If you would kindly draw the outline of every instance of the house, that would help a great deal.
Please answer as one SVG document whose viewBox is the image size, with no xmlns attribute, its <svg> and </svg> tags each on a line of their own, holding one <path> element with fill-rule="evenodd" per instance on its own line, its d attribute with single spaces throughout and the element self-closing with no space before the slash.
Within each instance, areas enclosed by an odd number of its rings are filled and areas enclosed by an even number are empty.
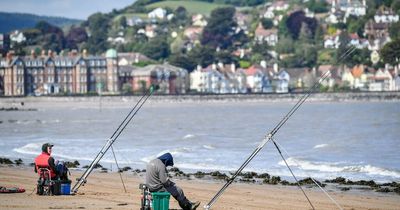
<svg viewBox="0 0 400 210">
<path fill-rule="evenodd" d="M 202 27 L 189 27 L 185 29 L 183 35 L 184 33 L 184 36 L 188 38 L 191 43 L 195 43 L 199 41 L 204 28 Z"/>
<path fill-rule="evenodd" d="M 331 65 L 320 65 L 318 68 L 318 77 L 320 78 L 324 77 L 325 79 L 321 81 L 321 86 L 330 88 L 328 89 L 331 90 L 332 90 L 335 85 L 340 83 L 340 72 L 338 68 Z"/>
<path fill-rule="evenodd" d="M 135 63 L 138 63 L 144 61 L 151 61 L 151 59 L 144 55 L 140 53 L 134 52 L 130 53 L 118 53 L 118 66 L 130 66 Z"/>
<path fill-rule="evenodd" d="M 336 33 L 336 34 L 331 36 L 329 35 L 325 35 L 324 40 L 324 48 L 331 48 L 335 49 L 339 48 L 340 44 L 339 39 L 339 34 L 341 33 Z"/>
<path fill-rule="evenodd" d="M 394 87 L 394 91 L 400 91 L 400 74 L 397 73 L 395 76 L 395 81 L 394 82 L 395 86 Z"/>
<path fill-rule="evenodd" d="M 130 26 L 136 26 L 144 24 L 144 23 L 143 19 L 139 17 L 134 16 L 132 17 L 127 19 L 127 25 Z"/>
<path fill-rule="evenodd" d="M 148 13 L 148 18 L 151 19 L 165 19 L 167 14 L 167 11 L 165 9 L 161 8 L 157 8 Z"/>
<path fill-rule="evenodd" d="M 350 40 L 349 45 L 353 46 L 359 49 L 367 48 L 369 45 L 369 43 L 367 39 L 363 39 L 359 37 L 357 33 L 352 33 L 354 34 L 349 34 L 349 36 Z"/>
<path fill-rule="evenodd" d="M 378 23 L 373 20 L 370 20 L 365 24 L 364 29 L 364 34 L 367 38 L 368 36 L 368 40 L 372 40 L 384 37 L 389 37 L 389 24 L 387 23 L 382 22 Z"/>
<path fill-rule="evenodd" d="M 13 31 L 10 35 L 10 41 L 14 43 L 21 43 L 26 41 L 26 37 L 24 36 L 23 32 L 16 30 L 17 31 Z"/>
<path fill-rule="evenodd" d="M 359 1 L 361 0 L 337 0 L 335 3 L 340 10 L 345 12 L 346 15 L 345 16 L 349 17 L 350 15 L 355 16 L 362 16 L 366 15 L 367 6 L 366 1 L 367 0 L 362 0 L 362 2 Z M 333 2 L 332 5 L 334 4 Z"/>
<path fill-rule="evenodd" d="M 277 0 L 279 1 L 274 1 L 268 8 L 268 10 L 273 11 L 284 11 L 288 10 L 290 5 L 289 4 L 288 2 L 281 0 Z"/>
<path fill-rule="evenodd" d="M 149 38 L 154 38 L 157 34 L 155 30 L 156 30 L 157 26 L 155 25 L 146 25 L 144 30 L 144 34 Z"/>
<path fill-rule="evenodd" d="M 8 51 L 10 47 L 10 39 L 9 35 L 5 34 L 1 34 L 0 32 L 0 53 Z"/>
<path fill-rule="evenodd" d="M 261 23 L 260 23 L 255 31 L 255 41 L 259 43 L 267 42 L 269 44 L 267 45 L 275 46 L 278 42 L 278 30 L 274 28 L 272 29 L 264 29 Z"/>
<path fill-rule="evenodd" d="M 4 73 L 3 81 L 4 79 L 4 95 L 14 96 L 33 95 L 42 95 L 63 93 L 74 94 L 84 94 L 91 91 L 106 92 L 110 94 L 118 92 L 118 80 L 117 73 L 118 69 L 117 62 L 117 54 L 115 50 L 111 49 L 106 52 L 105 56 L 94 56 L 78 55 L 77 52 L 72 52 L 68 55 L 57 56 L 51 51 L 46 52 L 42 50 L 42 54 L 38 56 L 33 52 L 28 56 L 23 57 L 10 55 L 5 59 L 0 59 L 0 62 Z"/>
<path fill-rule="evenodd" d="M 385 6 L 381 6 L 377 11 L 374 17 L 375 22 L 378 23 L 394 23 L 399 21 L 399 15 L 395 13 L 392 9 Z"/>
<path fill-rule="evenodd" d="M 375 74 L 373 78 L 370 78 L 370 82 L 368 88 L 369 86 L 369 91 L 391 91 L 395 90 L 395 81 L 392 75 L 387 68 L 383 69 L 378 69 Z"/>
<path fill-rule="evenodd" d="M 202 93 L 220 93 L 225 92 L 225 90 L 221 90 L 221 84 L 224 79 L 225 81 L 225 79 L 221 73 L 216 70 L 216 65 L 214 64 L 204 68 L 200 66 L 198 66 L 190 75 L 190 89 Z"/>
<path fill-rule="evenodd" d="M 247 88 L 249 91 L 247 92 L 260 93 L 266 91 L 271 86 L 268 75 L 263 72 L 264 69 L 260 66 L 258 65 L 253 65 L 251 66 L 245 70 L 246 78 Z"/>
<path fill-rule="evenodd" d="M 241 13 L 243 12 L 236 11 L 235 15 L 234 17 L 238 25 L 238 28 L 242 30 L 247 34 L 248 34 L 249 27 L 251 20 L 251 16 L 247 14 Z"/>
<path fill-rule="evenodd" d="M 287 71 L 283 70 L 280 70 L 273 78 L 273 82 L 276 83 L 272 85 L 275 87 L 275 92 L 278 93 L 287 93 L 289 92 L 289 88 L 290 76 Z"/>
<path fill-rule="evenodd" d="M 131 83 L 132 89 L 135 93 L 135 91 L 141 91 L 149 88 L 153 84 L 158 84 L 160 89 L 156 92 L 166 94 L 181 94 L 186 93 L 189 89 L 189 76 L 188 71 L 168 64 L 162 64 L 160 65 L 149 65 L 142 68 L 135 69 L 131 74 L 132 78 Z"/>
<path fill-rule="evenodd" d="M 205 27 L 207 24 L 207 22 L 204 16 L 205 15 L 200 14 L 196 14 L 192 16 L 192 26 L 203 27 Z"/>
</svg>

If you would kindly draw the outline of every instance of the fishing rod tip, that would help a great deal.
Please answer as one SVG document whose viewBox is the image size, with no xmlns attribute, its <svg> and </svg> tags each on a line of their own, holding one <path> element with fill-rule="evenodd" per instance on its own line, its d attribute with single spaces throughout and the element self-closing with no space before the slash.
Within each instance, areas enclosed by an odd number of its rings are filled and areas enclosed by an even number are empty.
<svg viewBox="0 0 400 210">
<path fill-rule="evenodd" d="M 210 209 L 210 205 L 205 205 L 204 208 L 205 210 L 209 210 Z"/>
</svg>

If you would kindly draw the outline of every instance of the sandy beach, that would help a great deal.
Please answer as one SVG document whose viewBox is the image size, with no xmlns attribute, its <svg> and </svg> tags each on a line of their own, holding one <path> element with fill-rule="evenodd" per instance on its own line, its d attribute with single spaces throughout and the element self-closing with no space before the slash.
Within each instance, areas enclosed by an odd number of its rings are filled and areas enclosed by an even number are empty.
<svg viewBox="0 0 400 210">
<path fill-rule="evenodd" d="M 143 182 L 143 178 L 131 172 L 127 172 L 123 173 L 123 178 L 127 186 L 128 192 L 124 192 L 118 173 L 103 173 L 95 172 L 91 174 L 86 185 L 81 187 L 77 195 L 71 196 L 39 196 L 34 193 L 30 194 L 34 190 L 37 177 L 29 167 L 8 167 L 2 166 L 0 169 L 0 182 L 2 186 L 12 187 L 15 186 L 25 188 L 27 192 L 18 194 L 0 194 L 0 209 L 139 209 L 140 203 L 140 191 L 137 186 Z M 309 205 L 299 189 L 295 187 L 284 186 L 262 185 L 235 183 L 225 192 L 212 209 L 312 209 Z M 345 209 L 400 209 L 400 199 L 399 195 L 389 194 L 379 194 L 372 192 L 361 193 L 357 192 L 348 191 L 346 192 L 329 192 L 332 197 Z M 201 201 L 201 206 L 207 203 L 222 185 L 222 182 L 198 180 L 174 180 L 177 184 L 183 188 L 189 199 Z M 314 188 L 305 190 L 316 209 L 338 209 L 323 193 Z M 176 201 L 172 198 L 170 201 L 170 209 L 179 209 Z M 80 171 L 72 171 L 71 179 L 74 180 L 83 172 Z"/>
</svg>

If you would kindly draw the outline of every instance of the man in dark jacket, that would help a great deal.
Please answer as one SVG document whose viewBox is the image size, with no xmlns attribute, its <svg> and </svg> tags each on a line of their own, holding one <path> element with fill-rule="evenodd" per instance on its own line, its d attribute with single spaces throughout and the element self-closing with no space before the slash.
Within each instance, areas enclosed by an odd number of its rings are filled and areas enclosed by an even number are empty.
<svg viewBox="0 0 400 210">
<path fill-rule="evenodd" d="M 39 173 L 39 168 L 46 168 L 50 170 L 50 174 L 52 179 L 56 177 L 57 175 L 57 173 L 55 161 L 53 157 L 51 157 L 52 149 L 53 145 L 49 143 L 46 143 L 42 145 L 42 153 L 35 158 L 35 166 L 34 171 L 37 173 Z"/>
<path fill-rule="evenodd" d="M 151 161 L 147 164 L 146 171 L 146 184 L 148 185 L 151 192 L 159 192 L 166 191 L 170 193 L 178 202 L 180 206 L 183 210 L 195 210 L 200 204 L 200 202 L 195 202 L 193 203 L 188 200 L 184 194 L 183 190 L 180 188 L 173 182 L 169 179 L 166 167 L 174 165 L 173 158 L 170 153 L 166 153 Z"/>
</svg>

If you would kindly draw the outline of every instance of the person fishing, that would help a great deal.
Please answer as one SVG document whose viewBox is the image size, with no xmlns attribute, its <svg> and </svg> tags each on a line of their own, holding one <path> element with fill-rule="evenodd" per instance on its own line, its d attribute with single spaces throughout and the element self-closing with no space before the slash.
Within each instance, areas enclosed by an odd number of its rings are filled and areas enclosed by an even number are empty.
<svg viewBox="0 0 400 210">
<path fill-rule="evenodd" d="M 51 178 L 53 179 L 57 177 L 57 171 L 55 161 L 53 157 L 51 157 L 52 149 L 52 147 L 55 145 L 48 143 L 46 143 L 42 145 L 42 153 L 35 158 L 34 165 L 34 169 L 35 173 L 40 173 L 39 170 L 39 168 L 45 168 L 49 169 Z"/>
<path fill-rule="evenodd" d="M 35 158 L 34 165 L 34 169 L 35 173 L 40 173 L 39 168 L 45 168 L 49 169 L 51 178 L 54 179 L 59 178 L 62 180 L 68 180 L 68 174 L 67 176 L 68 169 L 63 161 L 55 161 L 53 157 L 51 156 L 52 150 L 52 149 L 54 145 L 49 143 L 46 143 L 42 145 L 42 153 Z"/>
<path fill-rule="evenodd" d="M 182 189 L 169 179 L 166 167 L 171 166 L 171 168 L 174 164 L 172 155 L 169 153 L 165 153 L 157 158 L 152 160 L 147 164 L 146 169 L 146 183 L 149 188 L 150 192 L 163 192 L 167 191 L 177 200 L 180 206 L 184 210 L 195 210 L 200 204 L 200 202 L 190 202 L 186 197 Z"/>
</svg>

